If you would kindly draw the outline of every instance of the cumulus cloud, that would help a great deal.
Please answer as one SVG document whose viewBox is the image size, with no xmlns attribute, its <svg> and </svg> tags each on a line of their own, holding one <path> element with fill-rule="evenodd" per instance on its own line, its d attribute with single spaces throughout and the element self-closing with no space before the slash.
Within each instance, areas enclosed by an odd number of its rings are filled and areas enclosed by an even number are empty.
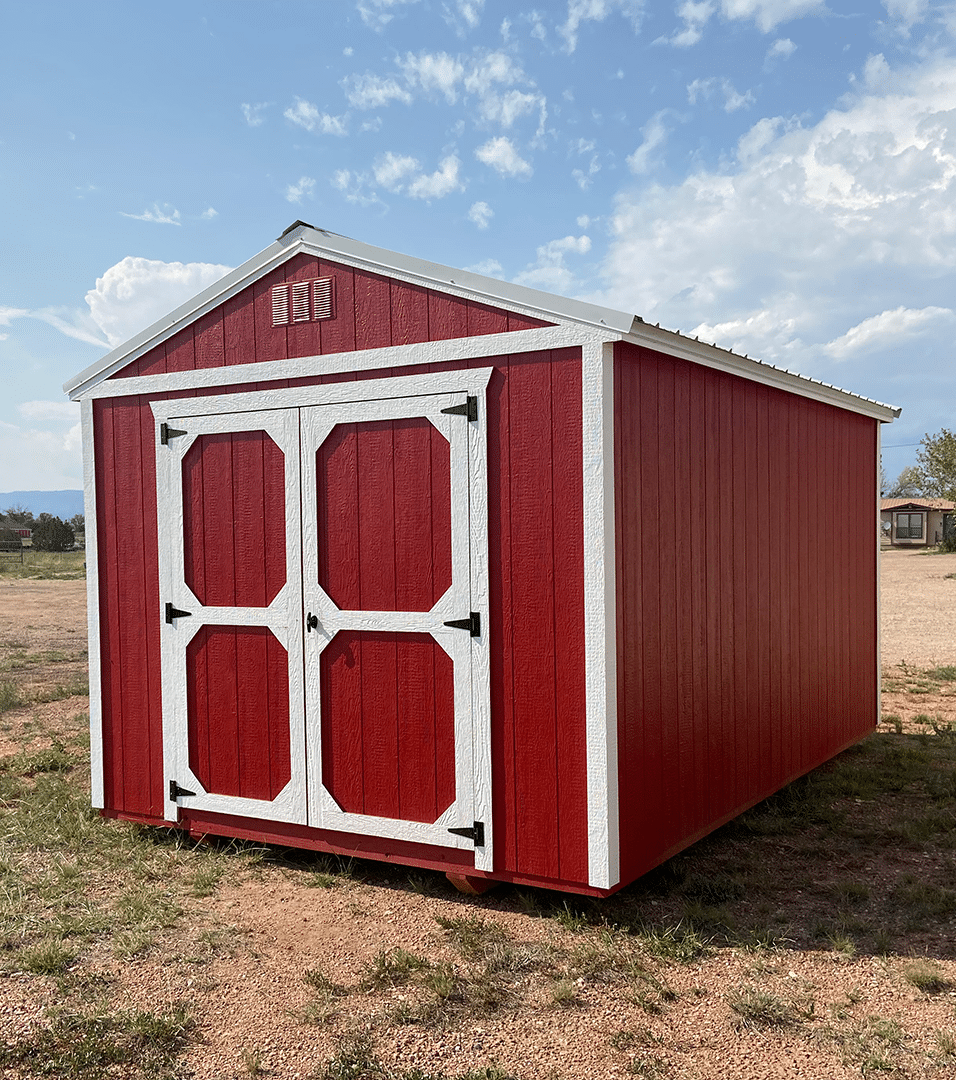
<svg viewBox="0 0 956 1080">
<path fill-rule="evenodd" d="M 321 111 L 312 102 L 296 97 L 295 104 L 284 111 L 285 118 L 310 132 L 316 131 L 321 134 L 343 136 L 347 134 L 346 123 L 346 117 L 342 116 L 337 117 Z"/>
<path fill-rule="evenodd" d="M 450 4 L 446 4 L 444 10 L 446 21 L 456 29 L 460 35 L 474 29 L 479 25 L 480 19 L 484 6 L 485 0 L 455 0 Z"/>
<path fill-rule="evenodd" d="M 636 32 L 640 29 L 645 7 L 643 0 L 569 0 L 566 21 L 557 29 L 564 39 L 566 51 L 570 53 L 576 50 L 579 30 L 584 22 L 591 21 L 602 22 L 611 14 L 617 12 L 629 20 Z"/>
<path fill-rule="evenodd" d="M 889 16 L 903 33 L 908 36 L 909 31 L 913 25 L 924 20 L 929 7 L 928 0 L 881 0 Z"/>
<path fill-rule="evenodd" d="M 371 74 L 357 76 L 349 76 L 344 83 L 349 103 L 357 108 L 364 109 L 380 108 L 396 101 L 409 105 L 413 99 L 411 94 L 393 78 L 386 78 Z"/>
<path fill-rule="evenodd" d="M 218 216 L 218 212 L 211 206 L 201 213 L 200 217 L 205 220 L 211 220 Z"/>
<path fill-rule="evenodd" d="M 753 93 L 749 90 L 742 94 L 738 93 L 730 81 L 725 78 L 711 78 L 705 79 L 695 79 L 687 88 L 689 104 L 696 104 L 699 96 L 709 100 L 718 91 L 723 95 L 723 110 L 729 113 L 736 111 L 741 108 L 756 103 Z"/>
<path fill-rule="evenodd" d="M 474 203 L 470 208 L 467 215 L 468 219 L 480 229 L 487 229 L 494 212 L 487 203 L 483 201 L 479 201 Z"/>
<path fill-rule="evenodd" d="M 359 0 L 358 9 L 363 22 L 372 29 L 379 32 L 383 31 L 405 5 L 419 2 L 419 0 Z"/>
<path fill-rule="evenodd" d="M 725 18 L 733 20 L 753 20 L 762 32 L 768 33 L 781 23 L 797 19 L 809 14 L 823 14 L 826 10 L 825 0 L 721 0 L 721 10 Z"/>
<path fill-rule="evenodd" d="M 64 432 L 60 417 L 53 418 L 54 427 L 43 427 L 38 424 L 18 425 L 0 421 L 0 486 L 5 490 L 64 490 L 82 488 L 83 480 L 80 425 L 76 418 L 77 406 L 72 405 L 72 426 Z"/>
<path fill-rule="evenodd" d="M 247 123 L 250 127 L 254 127 L 261 126 L 264 122 L 265 118 L 263 114 L 269 103 L 259 103 L 255 104 L 243 103 L 241 108 Z"/>
<path fill-rule="evenodd" d="M 297 183 L 289 185 L 286 190 L 285 197 L 288 202 L 295 204 L 300 204 L 304 196 L 312 197 L 316 182 L 314 178 L 304 176 L 299 179 Z"/>
<path fill-rule="evenodd" d="M 689 47 L 698 43 L 703 35 L 703 29 L 715 11 L 715 4 L 709 0 L 702 0 L 698 3 L 693 0 L 686 0 L 677 9 L 677 15 L 683 20 L 683 27 L 676 31 L 669 37 L 657 38 L 658 42 L 670 44 L 676 47 Z"/>
<path fill-rule="evenodd" d="M 457 101 L 457 86 L 464 77 L 464 66 L 461 61 L 445 53 L 431 53 L 407 54 L 403 60 L 399 61 L 399 65 L 409 85 L 419 88 L 427 94 L 439 92 L 451 105 Z"/>
<path fill-rule="evenodd" d="M 119 345 L 222 277 L 233 268 L 221 264 L 166 262 L 128 256 L 104 272 L 85 298 L 93 323 L 99 328 L 111 347 Z"/>
<path fill-rule="evenodd" d="M 587 254 L 591 249 L 591 239 L 585 234 L 578 237 L 570 235 L 549 242 L 537 248 L 535 263 L 515 278 L 515 282 L 565 295 L 575 292 L 575 275 L 567 266 L 565 261 L 568 256 Z"/>
<path fill-rule="evenodd" d="M 739 141 L 737 166 L 698 170 L 679 183 L 621 192 L 613 215 L 604 302 L 676 328 L 709 326 L 720 343 L 746 343 L 748 351 L 769 360 L 783 359 L 802 342 L 832 356 L 857 346 L 864 332 L 844 332 L 903 304 L 904 309 L 949 308 L 956 258 L 956 62 L 939 58 L 915 69 L 891 71 L 891 93 L 873 89 L 871 82 L 810 126 L 795 118 L 764 117 Z"/>
<path fill-rule="evenodd" d="M 510 139 L 502 136 L 490 140 L 476 150 L 476 157 L 485 164 L 493 168 L 502 176 L 517 177 L 530 177 L 533 172 L 532 166 L 520 156 Z"/>
<path fill-rule="evenodd" d="M 787 59 L 793 54 L 797 47 L 793 41 L 788 38 L 781 38 L 774 41 L 768 50 L 765 57 L 764 66 L 765 70 L 769 70 L 772 67 L 779 61 Z"/>
<path fill-rule="evenodd" d="M 180 212 L 166 204 L 161 207 L 156 203 L 151 210 L 147 210 L 140 214 L 134 214 L 126 212 L 120 212 L 121 216 L 137 220 L 161 224 L 181 225 Z"/>
<path fill-rule="evenodd" d="M 951 309 L 931 306 L 920 309 L 911 309 L 901 306 L 865 319 L 839 337 L 827 343 L 824 348 L 827 353 L 840 361 L 856 354 L 893 345 L 900 339 L 927 330 L 931 324 L 941 321 L 952 322 L 956 316 Z"/>
<path fill-rule="evenodd" d="M 419 161 L 413 157 L 399 155 L 389 151 L 380 157 L 374 165 L 373 170 L 376 182 L 387 190 L 392 191 L 400 191 L 409 176 L 419 171 L 420 167 Z"/>
<path fill-rule="evenodd" d="M 663 122 L 664 110 L 654 115 L 642 128 L 643 141 L 632 154 L 627 157 L 626 162 L 633 173 L 640 175 L 645 174 L 650 171 L 658 151 L 666 141 L 668 131 Z"/>
<path fill-rule="evenodd" d="M 21 416 L 28 420 L 35 421 L 56 421 L 74 424 L 78 421 L 79 406 L 76 402 L 64 401 L 35 400 L 19 403 L 16 407 Z"/>
<path fill-rule="evenodd" d="M 454 155 L 449 155 L 441 161 L 437 170 L 430 174 L 417 176 L 408 186 L 407 192 L 410 197 L 428 200 L 442 198 L 455 191 L 462 190 L 464 186 L 459 177 L 460 160 Z"/>
<path fill-rule="evenodd" d="M 496 260 L 492 259 L 488 259 L 465 268 L 471 272 L 485 276 L 492 277 L 501 277 L 503 273 L 502 265 Z"/>
</svg>

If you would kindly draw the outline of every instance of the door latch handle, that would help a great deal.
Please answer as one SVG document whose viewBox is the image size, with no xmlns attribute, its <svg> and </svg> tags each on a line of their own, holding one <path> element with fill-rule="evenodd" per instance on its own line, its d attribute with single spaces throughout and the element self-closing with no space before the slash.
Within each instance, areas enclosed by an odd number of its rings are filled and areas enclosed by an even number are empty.
<svg viewBox="0 0 956 1080">
<path fill-rule="evenodd" d="M 311 632 L 313 629 L 317 629 L 319 621 L 318 616 L 310 612 L 307 616 L 306 625 L 307 632 Z"/>
</svg>

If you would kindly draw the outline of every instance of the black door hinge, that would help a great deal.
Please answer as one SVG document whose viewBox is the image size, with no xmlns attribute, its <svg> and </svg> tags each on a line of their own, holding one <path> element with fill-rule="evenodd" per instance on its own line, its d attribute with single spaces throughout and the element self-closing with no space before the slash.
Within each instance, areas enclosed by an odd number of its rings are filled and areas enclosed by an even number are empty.
<svg viewBox="0 0 956 1080">
<path fill-rule="evenodd" d="M 472 827 L 454 828 L 449 828 L 448 831 L 453 834 L 458 835 L 473 840 L 475 847 L 483 847 L 485 842 L 483 822 L 475 821 Z"/>
<path fill-rule="evenodd" d="M 442 414 L 457 415 L 465 415 L 469 421 L 476 422 L 478 418 L 478 401 L 477 396 L 468 395 L 465 403 L 441 409 Z"/>
<path fill-rule="evenodd" d="M 472 611 L 467 619 L 455 620 L 444 622 L 444 625 L 453 628 L 464 629 L 469 631 L 471 637 L 479 637 L 481 633 L 480 622 L 480 613 Z"/>
<path fill-rule="evenodd" d="M 184 797 L 195 796 L 195 792 L 183 788 L 174 780 L 169 781 L 169 799 L 175 802 L 180 797 Z"/>
<path fill-rule="evenodd" d="M 162 445 L 168 445 L 170 439 L 188 434 L 185 430 L 171 428 L 167 423 L 163 422 L 160 426 L 160 439 Z"/>
<path fill-rule="evenodd" d="M 165 607 L 165 622 L 171 625 L 176 618 L 191 616 L 192 613 L 187 611 L 176 608 L 171 602 L 166 602 Z"/>
</svg>

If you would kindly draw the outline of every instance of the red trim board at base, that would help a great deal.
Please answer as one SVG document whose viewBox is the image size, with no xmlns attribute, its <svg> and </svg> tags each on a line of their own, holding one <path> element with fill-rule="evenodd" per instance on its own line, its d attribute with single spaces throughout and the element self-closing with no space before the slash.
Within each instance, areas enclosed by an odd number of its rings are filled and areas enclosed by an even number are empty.
<svg viewBox="0 0 956 1080">
<path fill-rule="evenodd" d="M 488 873 L 474 869 L 470 852 L 337 832 L 333 833 L 308 827 L 277 822 L 264 823 L 249 819 L 217 814 L 184 812 L 179 823 L 153 817 L 101 809 L 100 816 L 150 826 L 182 830 L 197 840 L 205 836 L 216 836 L 246 840 L 282 847 L 322 852 L 436 871 L 442 873 L 466 871 L 469 877 L 510 884 L 556 890 L 599 898 L 608 897 L 622 888 L 599 889 L 554 878 L 503 872 Z"/>
</svg>

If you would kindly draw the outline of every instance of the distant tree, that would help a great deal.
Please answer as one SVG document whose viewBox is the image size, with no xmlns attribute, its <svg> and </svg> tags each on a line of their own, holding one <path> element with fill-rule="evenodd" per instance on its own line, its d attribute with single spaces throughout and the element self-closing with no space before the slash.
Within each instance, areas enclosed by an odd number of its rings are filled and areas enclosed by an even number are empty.
<svg viewBox="0 0 956 1080">
<path fill-rule="evenodd" d="M 921 494 L 956 501 L 956 433 L 944 428 L 935 435 L 925 435 L 921 441 L 921 447 L 917 454 L 917 466 L 923 490 Z"/>
<path fill-rule="evenodd" d="M 75 533 L 83 533 L 85 530 L 85 518 L 83 513 L 78 513 L 69 518 L 67 523 L 72 527 Z"/>
<path fill-rule="evenodd" d="M 58 552 L 71 550 L 75 542 L 75 535 L 71 525 L 48 513 L 41 513 L 32 526 L 33 534 L 33 546 L 35 550 Z"/>
<path fill-rule="evenodd" d="M 886 498 L 909 498 L 922 496 L 925 494 L 922 473 L 917 466 L 909 465 L 904 468 L 896 479 L 886 492 Z"/>
<path fill-rule="evenodd" d="M 7 508 L 4 512 L 4 516 L 13 528 L 32 528 L 35 519 L 33 513 L 18 505 Z"/>
</svg>

